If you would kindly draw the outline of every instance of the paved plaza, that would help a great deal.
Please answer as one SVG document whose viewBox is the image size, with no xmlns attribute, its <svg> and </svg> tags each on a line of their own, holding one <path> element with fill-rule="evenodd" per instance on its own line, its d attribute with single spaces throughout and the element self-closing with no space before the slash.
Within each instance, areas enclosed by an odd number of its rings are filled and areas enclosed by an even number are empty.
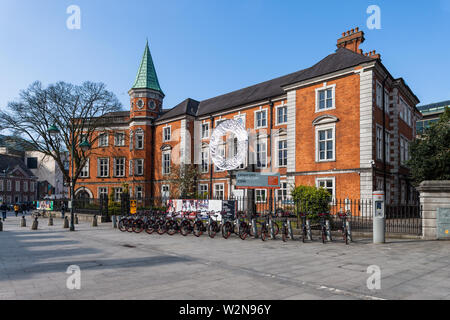
<svg viewBox="0 0 450 320">
<path fill-rule="evenodd" d="M 47 226 L 49 220 L 41 218 L 38 231 L 31 231 L 31 218 L 27 216 L 27 228 L 20 228 L 20 218 L 9 215 L 0 234 L 0 299 L 187 299 L 191 300 L 212 299 L 381 299 L 450 299 L 450 242 L 426 242 L 415 240 L 390 240 L 386 245 L 372 245 L 369 239 L 357 239 L 348 247 L 339 240 L 325 245 L 317 241 L 303 244 L 299 241 L 284 242 L 277 240 L 264 242 L 254 239 L 241 240 L 233 235 L 228 241 L 218 236 L 214 239 L 207 237 L 154 235 L 125 233 L 112 229 L 111 224 L 102 224 L 95 228 L 88 223 L 80 221 L 75 233 L 62 228 L 62 219 L 55 219 L 54 226 Z M 67 269 L 72 264 L 81 268 L 81 290 L 70 290 L 66 288 Z M 381 270 L 381 290 L 369 290 L 367 286 L 367 267 L 377 265 Z"/>
</svg>

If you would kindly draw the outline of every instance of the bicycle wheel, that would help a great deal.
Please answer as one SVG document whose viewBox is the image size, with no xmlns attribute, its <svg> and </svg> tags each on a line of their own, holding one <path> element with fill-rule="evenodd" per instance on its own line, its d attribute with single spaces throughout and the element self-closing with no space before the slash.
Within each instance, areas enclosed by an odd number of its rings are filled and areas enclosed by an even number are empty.
<svg viewBox="0 0 450 320">
<path fill-rule="evenodd" d="M 230 222 L 226 222 L 226 223 L 222 225 L 222 235 L 224 239 L 228 239 L 230 237 L 231 233 L 231 229 L 232 227 Z"/>
<path fill-rule="evenodd" d="M 279 234 L 280 230 L 280 229 L 277 223 L 273 223 L 274 235 L 277 236 Z"/>
<path fill-rule="evenodd" d="M 190 225 L 188 221 L 183 221 L 181 224 L 180 228 L 180 232 L 183 236 L 187 236 L 190 232 L 191 231 L 190 229 Z"/>
<path fill-rule="evenodd" d="M 152 234 L 153 233 L 155 229 L 154 228 L 154 222 L 150 221 L 146 224 L 145 228 L 145 232 L 148 234 Z"/>
<path fill-rule="evenodd" d="M 217 226 L 217 222 L 213 221 L 215 222 L 212 222 L 212 223 L 208 225 L 208 234 L 210 238 L 214 238 L 216 234 Z"/>
<path fill-rule="evenodd" d="M 167 234 L 168 234 L 172 236 L 177 232 L 177 226 L 175 221 L 170 221 L 166 224 Z"/>
<path fill-rule="evenodd" d="M 201 221 L 197 221 L 197 223 L 196 221 L 193 228 L 193 232 L 196 237 L 200 237 L 203 233 L 203 223 Z"/>
<path fill-rule="evenodd" d="M 159 235 L 163 235 L 167 230 L 166 231 L 166 226 L 164 222 L 163 221 L 159 221 L 157 225 L 157 232 Z"/>
<path fill-rule="evenodd" d="M 119 221 L 118 228 L 121 232 L 125 232 L 126 230 L 125 223 L 124 219 L 120 219 Z"/>
<path fill-rule="evenodd" d="M 144 227 L 144 223 L 141 219 L 137 219 L 133 224 L 132 229 L 133 232 L 137 233 L 141 233 L 143 231 Z"/>
<path fill-rule="evenodd" d="M 131 233 L 132 232 L 134 231 L 132 229 L 134 221 L 130 219 L 127 219 L 125 226 L 126 226 L 126 231 Z"/>
<path fill-rule="evenodd" d="M 242 222 L 241 227 L 240 225 L 239 237 L 243 240 L 245 240 L 249 233 L 249 228 L 246 222 Z"/>
</svg>

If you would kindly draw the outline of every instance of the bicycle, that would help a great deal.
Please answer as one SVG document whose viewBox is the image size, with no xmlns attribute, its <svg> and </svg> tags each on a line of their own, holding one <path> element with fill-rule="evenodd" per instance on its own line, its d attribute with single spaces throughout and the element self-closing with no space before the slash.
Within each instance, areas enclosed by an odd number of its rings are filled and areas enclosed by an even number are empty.
<svg viewBox="0 0 450 320">
<path fill-rule="evenodd" d="M 223 214 L 222 218 L 226 221 L 223 223 L 221 227 L 222 231 L 222 235 L 224 239 L 228 239 L 230 237 L 231 233 L 233 233 L 237 234 L 235 229 L 236 225 L 236 224 L 232 217 L 224 216 Z"/>
<path fill-rule="evenodd" d="M 197 212 L 196 216 L 193 223 L 193 228 L 192 226 L 193 233 L 196 237 L 200 237 L 203 233 L 204 232 L 208 231 L 207 230 L 203 222 L 203 217 L 201 212 Z"/>
<path fill-rule="evenodd" d="M 219 214 L 215 214 L 215 212 L 213 211 L 209 213 L 208 228 L 208 234 L 210 238 L 214 238 L 218 231 L 219 232 L 221 229 L 220 225 L 217 220 L 217 219 L 220 213 Z M 213 218 L 214 216 L 215 220 Z"/>
<path fill-rule="evenodd" d="M 306 213 L 299 213 L 299 217 L 301 218 L 302 222 L 301 226 L 302 238 L 302 242 L 305 243 L 308 236 L 307 224 L 306 223 L 307 217 Z"/>
<path fill-rule="evenodd" d="M 328 213 L 319 213 L 318 215 L 320 219 L 320 229 L 321 231 L 322 243 L 325 244 L 327 240 L 328 233 L 326 223 L 326 218 L 328 215 Z"/>
<path fill-rule="evenodd" d="M 342 221 L 342 227 L 341 231 L 343 236 L 343 239 L 346 245 L 348 245 L 351 240 L 351 236 L 347 226 L 347 218 L 350 217 L 351 217 L 351 212 L 352 211 L 348 210 L 344 213 L 342 209 L 341 209 L 338 214 Z"/>
</svg>

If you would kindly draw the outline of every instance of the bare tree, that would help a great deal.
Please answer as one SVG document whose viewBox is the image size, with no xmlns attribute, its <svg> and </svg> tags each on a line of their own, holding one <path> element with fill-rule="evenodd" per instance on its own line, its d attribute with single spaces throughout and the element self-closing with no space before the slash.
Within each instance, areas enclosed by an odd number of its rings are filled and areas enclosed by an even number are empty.
<svg viewBox="0 0 450 320">
<path fill-rule="evenodd" d="M 183 198 L 195 198 L 199 196 L 197 193 L 197 182 L 200 175 L 199 170 L 197 166 L 193 164 L 181 164 L 171 169 L 170 179 L 172 183 L 173 188 L 171 188 L 171 197 L 174 198 L 182 197 Z"/>
<path fill-rule="evenodd" d="M 71 177 L 64 167 L 64 154 L 71 151 L 73 145 L 73 162 L 74 162 L 71 193 L 73 194 L 73 188 L 92 150 L 84 150 L 78 145 L 86 140 L 92 146 L 99 137 L 94 132 L 109 125 L 105 120 L 104 116 L 112 112 L 119 111 L 122 106 L 114 94 L 108 91 L 103 83 L 86 82 L 81 85 L 75 85 L 63 82 L 52 84 L 46 88 L 38 81 L 32 84 L 29 88 L 21 92 L 18 101 L 8 103 L 6 110 L 0 112 L 0 132 L 7 130 L 29 141 L 31 147 L 54 159 L 63 173 L 66 181 L 70 181 Z M 48 129 L 54 125 L 58 130 L 57 136 L 53 138 Z"/>
</svg>

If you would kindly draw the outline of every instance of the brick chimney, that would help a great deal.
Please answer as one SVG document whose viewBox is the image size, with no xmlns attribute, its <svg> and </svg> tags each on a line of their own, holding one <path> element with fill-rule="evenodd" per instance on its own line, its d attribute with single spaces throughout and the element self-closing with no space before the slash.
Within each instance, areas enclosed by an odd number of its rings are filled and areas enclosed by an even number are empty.
<svg viewBox="0 0 450 320">
<path fill-rule="evenodd" d="M 360 54 L 363 54 L 359 47 L 365 40 L 363 31 L 359 31 L 359 28 L 355 28 L 357 29 L 352 29 L 346 32 L 342 33 L 342 37 L 337 41 L 337 47 L 340 48 L 345 48 Z"/>
</svg>

